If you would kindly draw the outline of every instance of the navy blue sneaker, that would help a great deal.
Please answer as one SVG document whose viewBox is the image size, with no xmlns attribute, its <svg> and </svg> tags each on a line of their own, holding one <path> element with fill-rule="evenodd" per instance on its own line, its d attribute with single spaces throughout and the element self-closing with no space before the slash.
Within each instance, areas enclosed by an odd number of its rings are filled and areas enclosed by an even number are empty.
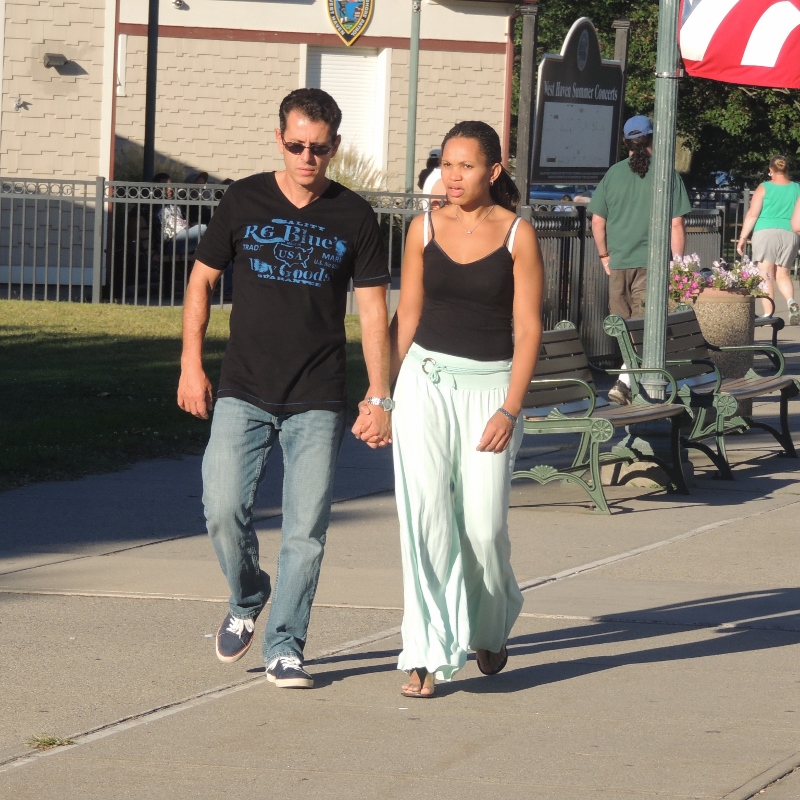
<svg viewBox="0 0 800 800">
<path fill-rule="evenodd" d="M 216 635 L 216 653 L 219 660 L 226 663 L 232 663 L 242 658 L 250 647 L 254 632 L 254 620 L 236 618 L 229 613 L 224 620 Z"/>
<path fill-rule="evenodd" d="M 266 670 L 268 680 L 280 688 L 314 688 L 314 681 L 311 675 L 305 670 L 299 657 L 295 656 L 279 656 L 268 665 Z"/>
</svg>

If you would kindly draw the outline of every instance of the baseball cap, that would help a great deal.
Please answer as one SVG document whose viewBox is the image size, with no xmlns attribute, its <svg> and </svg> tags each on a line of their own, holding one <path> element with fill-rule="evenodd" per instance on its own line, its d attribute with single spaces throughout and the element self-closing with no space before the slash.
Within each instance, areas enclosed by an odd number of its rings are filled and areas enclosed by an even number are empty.
<svg viewBox="0 0 800 800">
<path fill-rule="evenodd" d="M 627 120 L 624 126 L 623 132 L 626 139 L 635 139 L 653 133 L 652 123 L 648 117 L 641 115 L 637 115 Z"/>
<path fill-rule="evenodd" d="M 429 158 L 441 158 L 441 152 L 442 152 L 440 148 L 434 148 L 429 151 Z"/>
</svg>

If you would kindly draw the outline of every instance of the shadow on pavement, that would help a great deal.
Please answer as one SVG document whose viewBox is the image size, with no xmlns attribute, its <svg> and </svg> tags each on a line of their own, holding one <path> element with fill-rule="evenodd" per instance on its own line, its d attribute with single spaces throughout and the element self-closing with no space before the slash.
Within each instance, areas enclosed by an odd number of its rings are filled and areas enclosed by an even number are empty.
<svg viewBox="0 0 800 800">
<path fill-rule="evenodd" d="M 800 588 L 780 588 L 712 597 L 694 601 L 633 611 L 628 614 L 616 614 L 611 618 L 600 617 L 588 624 L 535 634 L 513 637 L 509 640 L 510 670 L 499 675 L 491 683 L 477 679 L 468 679 L 459 683 L 459 689 L 468 692 L 514 692 L 624 666 L 705 658 L 800 644 Z M 656 642 L 659 637 L 690 631 L 695 628 L 715 628 L 713 637 L 691 642 L 651 647 L 612 655 L 590 656 L 513 669 L 514 655 L 531 655 L 588 646 Z"/>
<path fill-rule="evenodd" d="M 610 618 L 601 617 L 581 625 L 522 636 L 512 636 L 509 640 L 509 668 L 489 681 L 485 677 L 457 678 L 450 684 L 437 684 L 437 695 L 461 691 L 471 693 L 511 693 L 621 667 L 726 655 L 800 644 L 800 588 L 787 588 L 724 595 L 617 614 Z M 397 649 L 383 649 L 330 656 L 308 661 L 314 669 L 316 685 L 322 687 L 363 675 L 396 671 Z M 629 652 L 593 655 L 515 668 L 515 657 L 570 650 L 576 648 L 618 646 L 627 644 L 642 645 Z M 713 637 L 695 641 L 660 645 L 659 638 L 699 629 L 715 628 Z M 263 673 L 263 667 L 247 670 L 252 673 Z M 391 663 L 369 663 L 388 659 Z M 318 669 L 329 666 L 336 668 L 325 671 Z"/>
</svg>

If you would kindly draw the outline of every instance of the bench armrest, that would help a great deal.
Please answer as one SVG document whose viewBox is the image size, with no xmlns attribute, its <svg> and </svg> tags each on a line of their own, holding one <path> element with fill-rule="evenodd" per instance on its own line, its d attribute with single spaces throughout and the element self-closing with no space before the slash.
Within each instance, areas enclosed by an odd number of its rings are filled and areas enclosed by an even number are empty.
<svg viewBox="0 0 800 800">
<path fill-rule="evenodd" d="M 530 382 L 530 386 L 539 385 L 558 385 L 575 384 L 583 386 L 586 390 L 588 400 L 590 404 L 588 408 L 581 417 L 575 417 L 579 419 L 591 417 L 594 412 L 596 405 L 597 396 L 591 385 L 581 379 L 575 378 L 560 378 L 556 379 L 544 378 L 534 378 Z"/>
<path fill-rule="evenodd" d="M 640 374 L 659 374 L 665 376 L 670 386 L 671 392 L 669 398 L 662 401 L 667 404 L 671 404 L 677 395 L 678 388 L 675 379 L 666 369 L 656 368 L 634 367 L 635 368 L 617 369 L 611 369 L 605 370 L 610 374 L 633 374 L 638 376 Z M 641 398 L 647 402 L 652 402 L 647 398 Z"/>
<path fill-rule="evenodd" d="M 746 352 L 748 351 L 764 353 L 776 369 L 776 374 L 772 377 L 780 377 L 783 373 L 785 369 L 785 359 L 779 348 L 769 345 L 760 344 L 754 345 L 724 346 L 716 346 L 709 344 L 708 348 L 716 352 Z"/>
</svg>

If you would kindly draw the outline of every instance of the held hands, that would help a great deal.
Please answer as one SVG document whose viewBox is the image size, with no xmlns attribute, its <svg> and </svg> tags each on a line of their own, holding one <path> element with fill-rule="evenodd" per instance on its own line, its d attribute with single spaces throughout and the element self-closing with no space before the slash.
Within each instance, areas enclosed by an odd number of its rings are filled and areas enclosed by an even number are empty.
<svg viewBox="0 0 800 800">
<path fill-rule="evenodd" d="M 481 452 L 489 452 L 498 454 L 504 452 L 510 442 L 514 432 L 515 424 L 502 410 L 498 410 L 490 419 L 487 424 L 477 448 Z"/>
<path fill-rule="evenodd" d="M 385 447 L 392 442 L 391 427 L 391 415 L 378 406 L 372 406 L 363 399 L 359 404 L 359 415 L 352 428 L 352 432 L 357 439 L 361 439 L 371 448 Z"/>
<path fill-rule="evenodd" d="M 201 419 L 209 419 L 209 413 L 213 407 L 213 397 L 211 384 L 202 368 L 198 369 L 190 369 L 184 368 L 181 372 L 177 395 L 177 403 L 181 409 Z"/>
</svg>

